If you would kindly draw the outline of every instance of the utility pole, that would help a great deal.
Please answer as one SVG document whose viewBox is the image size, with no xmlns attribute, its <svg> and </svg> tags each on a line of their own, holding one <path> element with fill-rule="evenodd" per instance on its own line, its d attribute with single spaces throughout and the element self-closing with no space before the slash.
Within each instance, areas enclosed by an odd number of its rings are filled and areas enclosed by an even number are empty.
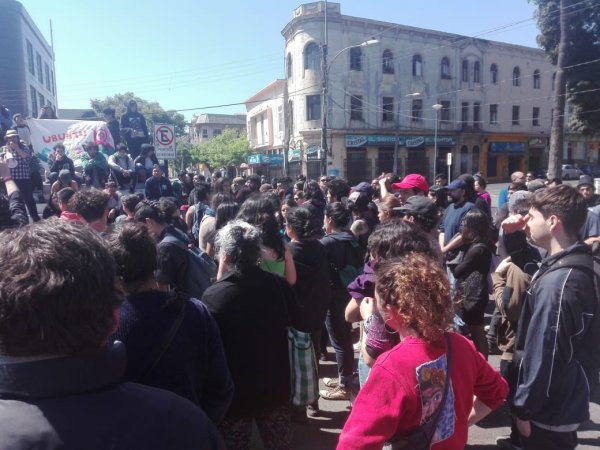
<svg viewBox="0 0 600 450">
<path fill-rule="evenodd" d="M 322 82 L 321 97 L 321 148 L 323 153 L 322 158 L 319 163 L 321 164 L 321 176 L 327 176 L 327 160 L 329 151 L 327 141 L 327 135 L 328 95 L 328 77 L 327 58 L 328 44 L 327 1 L 324 1 L 324 40 L 321 46 L 322 55 L 321 62 L 321 78 Z"/>
<path fill-rule="evenodd" d="M 567 17 L 565 11 L 571 4 L 572 0 L 560 0 L 560 39 L 558 49 L 557 69 L 555 81 L 555 93 L 553 105 L 554 112 L 552 121 L 548 167 L 548 179 L 561 176 L 561 171 L 562 157 L 564 142 L 564 116 L 566 100 L 566 76 L 563 68 L 565 64 L 567 44 L 569 40 L 569 29 Z"/>
<path fill-rule="evenodd" d="M 291 133 L 289 116 L 291 113 L 289 110 L 289 101 L 288 80 L 287 75 L 284 86 L 283 98 L 284 124 L 283 154 L 283 173 L 284 177 L 289 177 L 289 160 L 288 162 L 289 149 L 291 138 Z"/>
</svg>

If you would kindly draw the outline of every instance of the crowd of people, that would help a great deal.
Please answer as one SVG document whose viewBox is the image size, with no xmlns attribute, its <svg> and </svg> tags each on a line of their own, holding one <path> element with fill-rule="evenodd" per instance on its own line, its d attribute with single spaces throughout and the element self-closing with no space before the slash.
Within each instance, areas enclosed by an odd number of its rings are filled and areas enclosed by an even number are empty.
<svg viewBox="0 0 600 450">
<path fill-rule="evenodd" d="M 550 186 L 515 172 L 495 214 L 483 174 L 464 174 L 451 181 L 438 174 L 431 185 L 421 174 L 389 175 L 352 185 L 337 177 L 264 180 L 258 175 L 230 179 L 215 171 L 210 179 L 183 171 L 173 183 L 163 174 L 150 145 L 134 134 L 107 159 L 93 142 L 87 145 L 81 176 L 76 173 L 61 144 L 57 144 L 51 171 L 51 199 L 40 222 L 30 210 L 31 190 L 20 180 L 27 176 L 22 166 L 29 155 L 19 136 L 8 130 L 0 170 L 6 192 L 0 200 L 0 257 L 4 268 L 0 288 L 0 416 L 13 425 L 0 427 L 0 448 L 250 448 L 254 423 L 266 448 L 292 449 L 292 421 L 303 423 L 320 414 L 319 400 L 352 401 L 352 409 L 339 439 L 339 449 L 409 448 L 464 448 L 470 427 L 508 400 L 513 422 L 511 435 L 498 441 L 500 448 L 569 449 L 577 445 L 577 427 L 589 418 L 589 399 L 598 382 L 594 341 L 600 334 L 591 248 L 600 237 L 600 199 L 589 176 L 574 187 L 553 180 Z M 289 343 L 290 330 L 307 336 L 312 362 L 298 368 Z M 298 370 L 326 385 L 316 396 L 299 395 Z M 334 350 L 338 377 L 322 378 L 316 359 L 326 359 L 329 344 Z M 489 352 L 502 352 L 499 373 L 487 361 Z M 127 114 L 131 129 L 142 125 L 134 107 Z M 488 329 L 484 318 L 492 297 L 496 308 Z M 140 177 L 146 179 L 144 196 L 132 191 Z"/>
</svg>

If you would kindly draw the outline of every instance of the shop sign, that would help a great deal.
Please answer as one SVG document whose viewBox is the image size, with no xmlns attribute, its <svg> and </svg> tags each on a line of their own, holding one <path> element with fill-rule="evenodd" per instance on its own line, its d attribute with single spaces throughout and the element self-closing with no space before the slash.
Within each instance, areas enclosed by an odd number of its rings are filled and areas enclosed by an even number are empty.
<svg viewBox="0 0 600 450">
<path fill-rule="evenodd" d="M 292 150 L 292 148 L 288 150 L 288 162 L 297 162 L 301 161 L 301 149 L 293 148 Z"/>
<path fill-rule="evenodd" d="M 397 138 L 398 146 L 412 148 L 426 146 L 434 146 L 434 136 L 402 136 L 378 135 L 346 135 L 346 147 L 361 147 L 368 146 L 372 147 L 383 146 L 394 146 Z M 456 143 L 454 136 L 438 136 L 437 139 L 438 146 L 454 146 Z"/>
<path fill-rule="evenodd" d="M 489 153 L 502 153 L 521 154 L 525 153 L 526 145 L 524 142 L 491 142 L 489 149 Z"/>
<path fill-rule="evenodd" d="M 529 139 L 529 144 L 528 144 L 530 148 L 545 148 L 547 143 L 547 138 L 543 138 L 535 137 Z"/>
<path fill-rule="evenodd" d="M 263 164 L 265 164 L 269 166 L 283 166 L 283 163 L 284 159 L 283 155 L 276 154 L 272 154 L 270 155 L 263 155 L 262 160 Z"/>
<path fill-rule="evenodd" d="M 325 152 L 319 146 L 312 144 L 307 147 L 306 152 L 306 160 L 309 161 L 321 160 L 325 159 Z"/>
<path fill-rule="evenodd" d="M 247 161 L 249 165 L 258 165 L 262 164 L 262 159 L 263 155 L 261 154 L 252 154 L 247 157 Z"/>
</svg>

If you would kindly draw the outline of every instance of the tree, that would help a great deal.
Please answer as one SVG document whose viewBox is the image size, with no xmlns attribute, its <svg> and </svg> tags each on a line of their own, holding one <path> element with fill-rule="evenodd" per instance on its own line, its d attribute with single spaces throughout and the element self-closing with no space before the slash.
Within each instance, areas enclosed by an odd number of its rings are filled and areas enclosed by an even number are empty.
<svg viewBox="0 0 600 450">
<path fill-rule="evenodd" d="M 187 123 L 183 115 L 173 110 L 164 110 L 158 102 L 154 102 L 148 101 L 136 96 L 131 92 L 127 92 L 123 94 L 116 94 L 103 100 L 95 99 L 90 100 L 91 106 L 97 114 L 101 116 L 104 109 L 108 107 L 115 109 L 117 119 L 126 112 L 126 105 L 129 100 L 135 100 L 138 106 L 138 111 L 144 115 L 146 119 L 148 128 L 151 134 L 155 124 L 169 124 L 174 126 L 176 136 L 182 136 L 186 134 Z"/>
<path fill-rule="evenodd" d="M 253 150 L 249 143 L 245 134 L 239 134 L 238 131 L 231 129 L 225 129 L 222 134 L 194 147 L 191 151 L 191 157 L 193 161 L 204 163 L 208 165 L 211 170 L 232 166 L 237 166 L 246 161 L 247 157 L 252 154 Z"/>
<path fill-rule="evenodd" d="M 566 25 L 569 37 L 565 42 L 565 49 L 562 66 L 564 69 L 566 81 L 566 98 L 573 111 L 568 124 L 571 129 L 586 134 L 592 134 L 600 132 L 600 56 L 600 4 L 597 0 L 565 1 L 561 8 L 561 0 L 530 0 L 538 7 L 537 18 L 540 34 L 537 39 L 539 44 L 546 52 L 552 64 L 558 64 L 559 56 L 559 45 L 561 38 L 561 11 L 566 19 Z M 559 115 L 562 119 L 562 113 L 555 111 Z"/>
</svg>

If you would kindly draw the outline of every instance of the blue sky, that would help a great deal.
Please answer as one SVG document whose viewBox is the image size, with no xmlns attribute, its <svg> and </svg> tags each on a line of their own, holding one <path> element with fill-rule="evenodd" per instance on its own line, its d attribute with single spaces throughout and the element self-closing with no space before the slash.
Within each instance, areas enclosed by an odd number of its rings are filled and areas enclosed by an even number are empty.
<svg viewBox="0 0 600 450">
<path fill-rule="evenodd" d="M 283 77 L 284 43 L 281 31 L 291 19 L 293 10 L 303 2 L 295 0 L 220 0 L 216 1 L 176 0 L 169 2 L 154 0 L 107 0 L 91 2 L 87 0 L 20 0 L 50 42 L 49 19 L 53 23 L 59 108 L 87 108 L 91 98 L 103 98 L 112 94 L 130 91 L 145 99 L 159 102 L 163 108 L 180 110 L 243 102 L 275 79 Z M 342 14 L 535 47 L 537 30 L 533 14 L 536 8 L 526 0 L 507 0 L 493 2 L 488 0 L 455 0 L 451 2 L 439 0 L 349 0 L 340 2 Z M 245 106 L 201 109 L 182 112 L 189 119 L 194 113 L 211 112 L 228 113 L 245 112 Z"/>
</svg>

